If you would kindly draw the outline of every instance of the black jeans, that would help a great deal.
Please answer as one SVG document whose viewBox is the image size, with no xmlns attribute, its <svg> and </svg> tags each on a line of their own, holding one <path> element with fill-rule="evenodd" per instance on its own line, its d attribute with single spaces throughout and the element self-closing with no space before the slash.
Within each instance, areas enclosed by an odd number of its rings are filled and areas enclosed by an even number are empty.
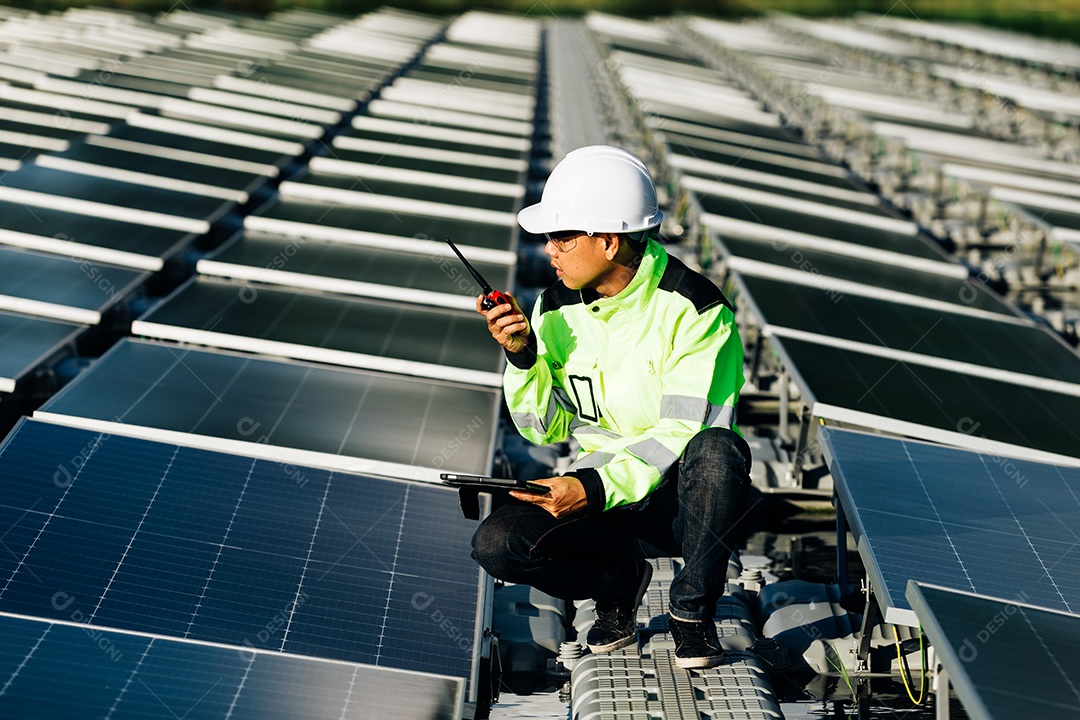
<svg viewBox="0 0 1080 720">
<path fill-rule="evenodd" d="M 473 538 L 473 558 L 493 576 L 507 582 L 527 584 L 557 598 L 572 600 L 589 598 L 607 600 L 630 588 L 639 558 L 683 556 L 684 565 L 670 586 L 670 612 L 676 619 L 695 621 L 711 619 L 726 585 L 727 563 L 734 548 L 735 526 L 744 511 L 750 480 L 751 455 L 745 440 L 726 428 L 707 428 L 695 436 L 664 478 L 663 484 L 640 503 L 590 516 L 579 514 L 557 519 L 541 508 L 515 500 L 497 509 L 479 526 Z"/>
</svg>

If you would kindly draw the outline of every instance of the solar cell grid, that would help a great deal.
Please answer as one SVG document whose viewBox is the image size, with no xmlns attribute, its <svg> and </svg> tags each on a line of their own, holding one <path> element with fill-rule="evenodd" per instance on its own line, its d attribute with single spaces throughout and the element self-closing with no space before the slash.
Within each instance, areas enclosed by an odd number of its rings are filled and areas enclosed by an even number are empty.
<svg viewBox="0 0 1080 720">
<path fill-rule="evenodd" d="M 362 367 L 382 366 L 393 371 L 393 363 L 379 364 L 373 357 L 427 364 L 430 377 L 448 377 L 454 368 L 483 371 L 493 376 L 485 382 L 498 384 L 502 358 L 498 346 L 485 341 L 486 327 L 468 312 L 412 305 L 393 301 L 359 300 L 291 290 L 287 291 L 204 278 L 194 281 L 136 322 L 134 333 L 244 350 L 239 338 L 288 344 L 289 348 L 266 347 L 262 352 Z M 402 366 L 397 371 L 417 375 L 421 369 Z M 208 334 L 206 338 L 185 334 L 186 329 Z M 341 353 L 355 356 L 350 358 L 329 353 Z"/>
<path fill-rule="evenodd" d="M 490 470 L 499 393 L 495 389 L 228 353 L 174 348 L 170 345 L 124 340 L 43 406 L 40 413 L 93 420 L 96 427 L 115 422 L 128 432 L 150 429 L 154 438 L 178 432 L 188 441 L 295 459 L 293 451 L 319 454 L 310 460 L 336 467 L 361 468 L 395 476 L 437 478 L 437 468 L 484 475 Z"/>
<path fill-rule="evenodd" d="M 972 447 L 996 442 L 1015 446 L 1016 451 L 1048 452 L 1063 458 L 1080 456 L 1080 430 L 1072 423 L 1060 420 L 1080 414 L 1080 399 L 1076 395 L 1030 387 L 980 376 L 880 357 L 794 338 L 773 339 L 784 353 L 816 415 L 872 427 Z"/>
<path fill-rule="evenodd" d="M 787 268 L 812 268 L 821 277 L 822 287 L 828 287 L 827 278 L 833 277 L 861 283 L 877 288 L 912 294 L 926 299 L 958 304 L 973 308 L 1006 314 L 1013 314 L 996 294 L 990 292 L 981 284 L 962 279 L 923 272 L 907 268 L 834 253 L 786 244 L 781 234 L 776 242 L 740 237 L 734 234 L 719 232 L 718 236 L 722 246 L 728 255 L 776 265 Z"/>
<path fill-rule="evenodd" d="M 460 518 L 455 493 L 441 487 L 363 477 L 197 450 L 30 421 L 21 424 L 0 452 L 0 484 L 5 490 L 0 506 L 10 524 L 0 565 L 0 611 L 66 621 L 76 612 L 83 622 L 131 630 L 465 677 L 471 673 L 480 571 L 468 557 L 472 524 Z M 430 597 L 458 633 L 430 632 Z"/>
<path fill-rule="evenodd" d="M 969 716 L 978 720 L 1036 717 L 1046 720 L 1070 720 L 1080 714 L 1080 619 L 1077 615 L 1048 611 L 1022 603 L 959 592 L 923 584 L 909 583 L 907 595 Z"/>
<path fill-rule="evenodd" d="M 18 171 L 4 176 L 4 188 L 29 191 L 55 197 L 57 203 L 69 199 L 101 203 L 126 208 L 212 222 L 229 210 L 233 204 L 223 200 L 100 178 L 86 176 L 35 166 L 25 166 Z"/>
<path fill-rule="evenodd" d="M 76 263 L 67 258 L 16 249 L 0 247 L 0 303 L 12 309 L 59 318 L 95 324 L 101 319 L 98 315 L 125 298 L 147 279 L 147 274 L 140 271 L 87 262 Z M 47 304 L 22 306 L 23 302 Z"/>
<path fill-rule="evenodd" d="M 460 716 L 464 683 L 458 679 L 280 654 L 251 651 L 247 648 L 182 641 L 158 636 L 128 633 L 80 623 L 63 623 L 0 614 L 0 629 L 5 641 L 0 647 L 0 710 L 5 717 L 72 718 L 98 717 L 113 720 L 152 720 L 171 716 L 194 720 L 269 720 L 314 717 L 366 720 L 373 718 L 413 719 Z"/>
<path fill-rule="evenodd" d="M 0 347 L 4 348 L 0 356 L 0 392 L 14 392 L 18 381 L 37 368 L 39 364 L 64 346 L 73 342 L 86 327 L 71 323 L 0 312 Z"/>
<path fill-rule="evenodd" d="M 1074 558 L 1080 543 L 1074 528 L 1080 527 L 1080 468 L 1058 466 L 831 428 L 821 430 L 837 490 L 887 621 L 914 624 L 914 616 L 904 594 L 909 579 L 1002 598 L 1017 599 L 1044 607 L 1074 612 L 1080 607 L 1080 573 Z"/>
<path fill-rule="evenodd" d="M 827 289 L 796 285 L 766 278 L 746 275 L 742 279 L 767 324 L 800 329 L 835 338 L 843 338 L 873 346 L 911 352 L 1080 384 L 1080 356 L 1045 328 L 940 312 L 935 310 L 849 294 L 830 294 Z"/>
<path fill-rule="evenodd" d="M 402 209 L 388 210 L 375 199 L 371 207 L 356 207 L 333 203 L 292 199 L 282 199 L 258 213 L 257 217 L 266 219 L 263 224 L 276 220 L 298 225 L 319 226 L 349 230 L 362 227 L 364 231 L 402 237 L 405 242 L 414 237 L 442 238 L 451 237 L 456 243 L 508 251 L 512 246 L 515 233 L 509 224 L 514 215 L 505 212 L 506 222 L 493 223 L 447 217 L 438 217 L 409 212 Z M 294 232 L 280 231 L 286 234 L 305 234 L 299 226 Z"/>
</svg>

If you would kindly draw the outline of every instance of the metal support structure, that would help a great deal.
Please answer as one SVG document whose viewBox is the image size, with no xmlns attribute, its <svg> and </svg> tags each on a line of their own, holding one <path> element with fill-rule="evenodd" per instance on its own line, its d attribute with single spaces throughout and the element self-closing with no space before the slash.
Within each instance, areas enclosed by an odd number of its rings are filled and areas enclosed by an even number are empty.
<svg viewBox="0 0 1080 720">
<path fill-rule="evenodd" d="M 936 720 L 949 720 L 950 716 L 949 702 L 950 688 L 950 681 L 944 666 L 937 666 L 936 678 L 937 682 L 935 704 L 935 716 Z"/>
<path fill-rule="evenodd" d="M 783 369 L 779 376 L 779 399 L 780 403 L 779 412 L 779 423 L 778 430 L 781 441 L 786 443 L 790 441 L 789 431 L 790 393 L 789 388 L 790 380 L 787 371 Z"/>
<path fill-rule="evenodd" d="M 846 547 L 847 543 L 847 534 L 848 528 L 844 511 L 838 495 L 834 494 L 833 499 L 836 515 L 837 570 L 836 581 L 842 592 L 849 583 L 849 577 Z"/>
<path fill-rule="evenodd" d="M 860 671 L 869 670 L 868 660 L 873 631 L 881 614 L 871 588 L 868 583 L 866 596 L 867 600 L 861 623 L 857 652 L 857 659 Z"/>
<path fill-rule="evenodd" d="M 800 425 L 798 438 L 796 442 L 792 464 L 792 477 L 795 485 L 802 490 L 803 487 L 803 467 L 808 453 L 807 449 L 809 432 L 812 425 L 812 419 L 809 407 L 804 402 L 800 417 Z"/>
</svg>

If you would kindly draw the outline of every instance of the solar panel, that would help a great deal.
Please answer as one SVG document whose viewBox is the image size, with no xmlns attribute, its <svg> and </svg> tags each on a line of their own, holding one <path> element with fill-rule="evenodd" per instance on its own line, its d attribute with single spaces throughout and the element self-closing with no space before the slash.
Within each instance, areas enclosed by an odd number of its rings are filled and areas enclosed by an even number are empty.
<svg viewBox="0 0 1080 720">
<path fill-rule="evenodd" d="M 126 149 L 84 144 L 52 156 L 65 161 L 81 163 L 99 167 L 102 171 L 113 170 L 142 173 L 166 177 L 168 182 L 179 181 L 217 188 L 224 188 L 248 194 L 252 193 L 266 182 L 268 175 L 259 175 L 229 168 L 227 162 L 221 162 L 217 168 L 205 163 L 197 163 L 168 156 L 168 151 L 158 151 L 153 148 L 141 148 L 142 152 L 132 152 Z"/>
<path fill-rule="evenodd" d="M 692 189 L 723 194 L 727 186 L 732 185 L 814 202 L 826 203 L 830 206 L 881 215 L 880 198 L 857 187 L 853 183 L 848 187 L 836 187 L 831 184 L 795 179 L 781 173 L 750 170 L 739 166 L 673 156 L 669 163 L 682 171 L 685 186 Z M 693 177 L 693 184 L 687 179 Z"/>
<path fill-rule="evenodd" d="M 6 552 L 0 560 L 0 611 L 212 642 L 468 678 L 473 673 L 482 573 L 470 557 L 470 539 L 476 524 L 462 518 L 454 490 L 434 485 L 360 476 L 117 436 L 34 421 L 22 421 L 0 451 L 0 481 Z"/>
<path fill-rule="evenodd" d="M 1080 527 L 1080 468 L 1043 464 L 988 452 L 980 453 L 900 439 L 823 427 L 820 432 L 839 498 L 886 621 L 914 625 L 918 623 L 904 594 L 909 579 L 1074 612 L 1080 608 L 1080 570 L 1074 556 L 1080 544 L 1075 529 Z"/>
<path fill-rule="evenodd" d="M 440 254 L 428 253 L 428 249 L 446 250 L 445 243 L 429 241 L 419 244 L 405 238 L 384 238 L 383 247 L 369 247 L 310 239 L 306 240 L 247 232 L 197 264 L 199 272 L 340 293 L 382 298 L 402 298 L 397 289 L 404 288 L 414 291 L 407 296 L 410 302 L 460 309 L 472 309 L 479 288 L 456 259 Z M 509 288 L 512 280 L 512 265 L 484 261 L 465 245 L 459 245 L 475 267 L 494 287 Z M 401 244 L 400 250 L 386 248 L 397 244 Z"/>
<path fill-rule="evenodd" d="M 123 340 L 42 407 L 38 414 L 124 434 L 136 433 L 149 437 L 320 466 L 438 481 L 438 468 L 485 475 L 490 469 L 500 394 L 496 389 L 261 358 L 219 351 L 189 350 L 163 344 Z"/>
<path fill-rule="evenodd" d="M 879 289 L 910 294 L 929 300 L 960 305 L 975 309 L 1010 315 L 1015 314 L 995 293 L 989 292 L 983 284 L 962 277 L 926 272 L 922 270 L 810 248 L 787 242 L 784 235 L 778 235 L 774 240 L 750 238 L 727 232 L 720 231 L 717 236 L 722 250 L 727 256 L 747 259 L 787 269 L 805 269 L 813 272 L 821 287 L 828 287 L 830 278 L 860 283 Z"/>
<path fill-rule="evenodd" d="M 405 144 L 405 140 L 399 143 L 389 143 L 344 136 L 338 136 L 334 141 L 332 157 L 343 162 L 366 164 L 377 164 L 396 168 L 440 173 L 446 175 L 509 183 L 521 183 L 527 165 L 525 161 L 496 157 L 488 154 L 450 151 Z"/>
<path fill-rule="evenodd" d="M 78 211 L 87 201 L 125 210 L 125 216 L 119 219 L 131 220 L 139 217 L 138 212 L 171 216 L 187 222 L 182 229 L 201 230 L 224 215 L 235 204 L 223 200 L 100 178 L 95 178 L 37 166 L 27 166 L 5 175 L 0 199 L 57 209 Z"/>
<path fill-rule="evenodd" d="M 77 324 L 31 317 L 0 311 L 0 346 L 3 350 L 0 354 L 0 393 L 11 393 L 15 391 L 18 383 L 42 364 L 73 343 L 86 328 Z"/>
<path fill-rule="evenodd" d="M 464 682 L 460 679 L 234 647 L 119 631 L 80 623 L 62 623 L 0 614 L 0 675 L 5 681 L 0 693 L 0 712 L 6 717 L 33 717 L 45 720 L 84 717 L 149 719 L 173 716 L 187 720 L 265 720 L 304 717 L 417 720 L 461 717 Z"/>
<path fill-rule="evenodd" d="M 210 139 L 178 134 L 126 124 L 113 130 L 107 137 L 115 142 L 124 142 L 157 148 L 169 148 L 175 150 L 238 160 L 265 166 L 283 166 L 287 160 L 284 153 L 252 146 L 220 142 Z M 100 144 L 99 140 L 93 140 L 93 144 Z M 297 154 L 303 149 L 298 147 Z"/>
<path fill-rule="evenodd" d="M 86 324 L 97 324 L 108 309 L 126 298 L 147 279 L 148 273 L 96 263 L 85 260 L 77 263 L 68 258 L 16 249 L 0 247 L 0 308 L 28 314 Z"/>
<path fill-rule="evenodd" d="M 286 291 L 205 277 L 193 280 L 133 324 L 132 333 L 139 335 L 373 369 L 501 387 L 502 349 L 492 341 L 484 322 L 473 312 L 417 306 L 395 300 L 354 299 L 295 290 Z"/>
<path fill-rule="evenodd" d="M 523 186 L 440 175 L 429 170 L 417 171 L 397 170 L 380 164 L 342 169 L 343 173 L 311 172 L 288 181 L 320 188 L 328 188 L 341 191 L 408 198 L 426 202 L 448 204 L 460 207 L 471 207 L 500 212 L 510 212 L 519 207 Z M 428 182 L 442 182 L 446 187 L 436 186 Z"/>
<path fill-rule="evenodd" d="M 848 220 L 804 213 L 789 208 L 736 197 L 729 191 L 731 197 L 714 194 L 698 194 L 698 201 L 702 211 L 709 214 L 762 224 L 784 230 L 802 232 L 904 254 L 919 258 L 939 260 L 942 253 L 913 232 L 902 231 L 870 226 L 871 217 L 878 220 L 878 216 L 866 215 L 866 221 Z"/>
<path fill-rule="evenodd" d="M 943 312 L 939 310 L 849 294 L 828 292 L 827 285 L 821 288 L 747 275 L 740 278 L 766 324 L 877 346 L 1080 384 L 1080 356 L 1057 336 L 1044 327 Z"/>
<path fill-rule="evenodd" d="M 195 237 L 191 232 L 81 214 L 0 201 L 0 243 L 4 244 L 120 266 L 154 271 L 163 268 L 165 260 L 174 256 L 189 244 Z"/>
<path fill-rule="evenodd" d="M 439 238 L 450 237 L 458 245 L 475 246 L 505 251 L 511 249 L 516 232 L 511 226 L 509 220 L 505 223 L 488 223 L 469 218 L 438 217 L 389 207 L 374 199 L 371 207 L 350 206 L 334 202 L 283 198 L 245 219 L 245 228 L 294 236 L 298 235 L 317 238 L 333 233 L 347 240 L 350 234 L 372 233 L 400 237 L 407 241 L 416 237 Z M 508 218 L 514 218 L 512 214 L 506 213 Z"/>
<path fill-rule="evenodd" d="M 1071 720 L 1080 714 L 1080 616 L 1031 607 L 1027 604 L 963 593 L 919 583 L 909 583 L 907 595 L 968 716 L 976 720 L 1002 720 L 1025 717 L 1047 720 Z"/>
<path fill-rule="evenodd" d="M 429 147 L 442 150 L 454 150 L 467 151 L 481 149 L 487 154 L 507 158 L 522 158 L 532 145 L 529 139 L 515 138 L 468 130 L 438 127 L 399 120 L 360 115 L 353 119 L 350 136 L 365 138 L 386 142 L 398 142 L 407 137 L 410 145 Z"/>
<path fill-rule="evenodd" d="M 971 448 L 1000 450 L 1003 444 L 1012 446 L 1007 452 L 1069 464 L 1080 455 L 1080 429 L 1072 423 L 1054 420 L 1079 416 L 1080 401 L 1074 384 L 1070 393 L 1033 387 L 1026 382 L 1006 381 L 971 372 L 958 372 L 925 365 L 912 360 L 883 357 L 832 346 L 790 337 L 772 339 L 814 416 Z"/>
</svg>

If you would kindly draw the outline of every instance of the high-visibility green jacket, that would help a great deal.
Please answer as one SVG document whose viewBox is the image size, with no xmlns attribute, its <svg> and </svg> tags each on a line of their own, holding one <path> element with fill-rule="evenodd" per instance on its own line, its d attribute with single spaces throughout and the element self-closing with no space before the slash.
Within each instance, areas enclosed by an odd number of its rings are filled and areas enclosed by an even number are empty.
<svg viewBox="0 0 1080 720">
<path fill-rule="evenodd" d="M 523 436 L 539 445 L 563 440 L 572 433 L 582 451 L 567 473 L 577 476 L 585 487 L 590 513 L 639 502 L 658 486 L 666 470 L 679 458 L 692 436 L 713 425 L 736 429 L 736 406 L 743 379 L 743 349 L 730 304 L 716 285 L 667 253 L 659 243 L 649 240 L 641 263 L 629 285 L 614 297 L 601 297 L 593 290 L 570 290 L 560 281 L 543 292 L 532 311 L 530 347 L 521 353 L 509 353 L 503 384 L 510 415 Z"/>
</svg>

